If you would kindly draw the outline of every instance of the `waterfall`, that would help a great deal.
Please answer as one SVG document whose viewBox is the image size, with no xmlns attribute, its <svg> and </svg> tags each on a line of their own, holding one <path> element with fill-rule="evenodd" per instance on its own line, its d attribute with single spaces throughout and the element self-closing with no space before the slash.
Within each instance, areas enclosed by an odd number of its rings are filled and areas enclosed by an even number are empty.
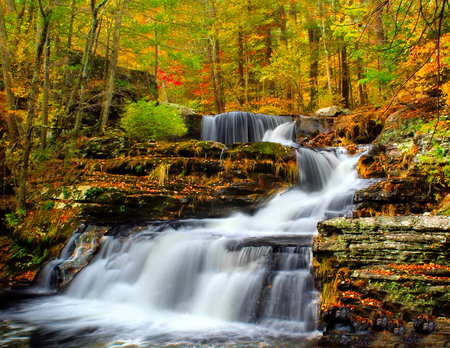
<svg viewBox="0 0 450 348">
<path fill-rule="evenodd" d="M 288 116 L 276 116 L 260 114 L 256 114 L 240 111 L 235 111 L 211 116 L 203 116 L 202 121 L 202 140 L 211 140 L 223 143 L 227 146 L 236 142 L 257 142 L 262 141 L 264 136 L 267 131 L 272 130 L 285 123 L 292 123 L 292 118 Z"/>
<path fill-rule="evenodd" d="M 279 125 L 274 129 L 270 129 L 265 131 L 262 141 L 277 142 L 282 144 L 291 146 L 295 146 L 294 140 L 295 136 L 295 122 L 286 122 Z"/>
<path fill-rule="evenodd" d="M 215 347 L 217 343 L 226 343 L 231 347 L 253 347 L 255 342 L 266 341 L 269 347 L 275 347 L 277 340 L 299 340 L 315 334 L 319 295 L 315 289 L 311 265 L 311 242 L 316 233 L 317 222 L 330 217 L 349 215 L 352 209 L 354 192 L 365 185 L 365 181 L 357 178 L 355 166 L 358 157 L 347 157 L 342 149 L 334 149 L 330 151 L 298 148 L 300 185 L 279 194 L 253 215 L 238 213 L 226 218 L 157 223 L 150 223 L 138 229 L 122 226 L 116 230 L 112 229 L 102 238 L 99 249 L 89 264 L 77 274 L 62 295 L 37 299 L 11 312 L 0 314 L 0 319 L 15 320 L 38 328 L 37 336 L 45 340 L 51 338 L 52 345 L 46 341 L 48 347 L 64 347 L 67 342 L 77 342 L 78 346 L 90 347 L 108 344 L 111 348 L 125 344 L 147 347 L 165 345 L 178 346 Z"/>
</svg>

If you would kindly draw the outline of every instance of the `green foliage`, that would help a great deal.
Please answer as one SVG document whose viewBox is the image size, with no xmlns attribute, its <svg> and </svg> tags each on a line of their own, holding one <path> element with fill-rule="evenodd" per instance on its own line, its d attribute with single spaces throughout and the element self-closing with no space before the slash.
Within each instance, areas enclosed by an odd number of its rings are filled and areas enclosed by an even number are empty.
<svg viewBox="0 0 450 348">
<path fill-rule="evenodd" d="M 450 174 L 449 155 L 445 149 L 439 144 L 435 142 L 430 150 L 426 154 L 419 156 L 419 161 L 418 166 L 422 173 L 427 177 L 428 181 L 432 184 L 441 185 L 447 188 L 450 184 Z"/>
<path fill-rule="evenodd" d="M 54 205 L 54 202 L 49 200 L 47 201 L 45 201 L 44 204 L 44 210 L 48 211 L 52 209 L 53 209 Z"/>
<path fill-rule="evenodd" d="M 125 109 L 125 113 L 121 121 L 121 125 L 124 129 L 126 133 L 130 138 L 141 141 L 156 140 L 163 140 L 172 137 L 181 136 L 185 134 L 187 130 L 180 115 L 175 107 L 165 104 L 158 105 L 156 102 L 152 101 L 141 100 L 135 103 L 128 104 Z"/>
<path fill-rule="evenodd" d="M 18 242 L 14 242 L 11 248 L 11 254 L 12 259 L 22 259 L 27 260 L 28 266 L 35 265 L 41 265 L 45 260 L 48 254 L 48 249 L 44 246 L 33 247 L 32 245 L 28 244 L 22 244 Z"/>
<path fill-rule="evenodd" d="M 93 199 L 99 196 L 105 192 L 106 190 L 105 188 L 95 187 L 91 187 L 93 188 L 89 188 L 85 193 L 85 197 L 88 199 Z"/>
<path fill-rule="evenodd" d="M 26 212 L 24 211 L 16 211 L 18 212 L 14 212 L 7 214 L 5 214 L 5 220 L 7 227 L 11 228 L 12 229 L 16 228 L 19 224 L 23 222 L 24 216 L 25 218 Z"/>
</svg>

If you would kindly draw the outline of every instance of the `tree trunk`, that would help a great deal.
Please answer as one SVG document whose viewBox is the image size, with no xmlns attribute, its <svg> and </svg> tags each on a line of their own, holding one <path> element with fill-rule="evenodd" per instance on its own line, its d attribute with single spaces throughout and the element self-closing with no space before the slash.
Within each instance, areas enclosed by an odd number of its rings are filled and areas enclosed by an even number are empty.
<svg viewBox="0 0 450 348">
<path fill-rule="evenodd" d="M 381 53 L 385 44 L 386 40 L 383 21 L 383 11 L 384 7 L 387 3 L 386 0 L 376 0 L 375 5 L 376 5 L 375 14 L 375 30 L 378 48 L 379 53 Z M 380 72 L 385 69 L 386 63 L 383 58 L 382 54 L 377 54 L 378 62 L 378 69 Z M 381 96 L 382 94 L 383 87 L 379 80 L 379 90 Z"/>
<path fill-rule="evenodd" d="M 310 98 L 309 109 L 313 110 L 317 107 L 318 79 L 318 67 L 319 53 L 320 33 L 320 29 L 315 23 L 311 23 L 308 29 L 308 33 L 310 53 Z"/>
<path fill-rule="evenodd" d="M 270 59 L 272 55 L 273 51 L 272 46 L 272 33 L 270 25 L 265 28 L 265 36 L 264 34 L 265 42 L 265 50 L 264 55 L 265 65 L 270 65 Z"/>
<path fill-rule="evenodd" d="M 326 65 L 327 85 L 328 91 L 331 96 L 332 94 L 331 72 L 329 53 L 327 44 L 327 40 L 325 22 L 324 18 L 322 18 L 322 38 L 324 50 L 325 60 Z"/>
<path fill-rule="evenodd" d="M 16 117 L 14 113 L 15 107 L 15 97 L 12 88 L 11 68 L 10 53 L 8 49 L 8 45 L 6 29 L 4 19 L 4 11 L 5 9 L 3 4 L 0 4 L 0 45 L 2 61 L 2 67 L 3 81 L 6 98 L 6 108 L 8 111 L 7 122 L 8 128 L 9 138 L 12 143 L 17 143 L 19 136 L 19 131 L 17 122 Z"/>
<path fill-rule="evenodd" d="M 17 211 L 21 212 L 26 211 L 26 186 L 28 167 L 32 146 L 32 135 L 36 113 L 36 105 L 39 89 L 39 77 L 43 52 L 49 29 L 51 14 L 51 9 L 44 9 L 42 6 L 41 1 L 39 1 L 41 15 L 43 20 L 42 27 L 40 31 L 39 39 L 36 46 L 34 65 L 33 76 L 28 97 L 28 106 L 25 131 L 25 136 L 18 183 L 19 186 L 17 196 Z"/>
<path fill-rule="evenodd" d="M 48 124 L 48 111 L 49 107 L 50 87 L 50 81 L 49 77 L 50 73 L 50 41 L 48 37 L 47 37 L 45 45 L 44 56 L 43 87 L 42 112 L 42 124 L 40 137 L 41 139 L 40 146 L 41 150 L 45 149 L 47 144 Z"/>
<path fill-rule="evenodd" d="M 223 113 L 225 109 L 224 105 L 223 92 L 223 80 L 222 73 L 220 67 L 220 59 L 219 55 L 220 51 L 219 44 L 217 37 L 212 38 L 212 62 L 213 70 L 212 68 L 213 73 L 214 87 L 215 85 L 214 92 L 214 97 L 216 113 Z"/>
<path fill-rule="evenodd" d="M 383 10 L 386 5 L 386 1 L 384 0 L 376 0 L 375 19 L 375 29 L 377 41 L 378 45 L 382 45 L 385 44 L 386 38 L 385 39 L 385 34 L 383 20 Z"/>
<path fill-rule="evenodd" d="M 349 69 L 347 55 L 347 46 L 345 42 L 343 42 L 341 48 L 341 62 L 342 66 L 341 73 L 341 94 L 345 108 L 349 108 L 350 106 L 350 88 L 349 73 Z"/>
<path fill-rule="evenodd" d="M 96 35 L 97 28 L 99 24 L 98 15 L 100 8 L 106 4 L 107 0 L 104 0 L 97 5 L 95 4 L 95 0 L 90 0 L 91 16 L 91 27 L 88 36 L 83 56 L 81 76 L 79 78 L 77 83 L 75 87 L 80 89 L 79 104 L 77 111 L 75 125 L 73 135 L 74 138 L 77 138 L 81 127 L 83 114 L 82 113 L 83 106 L 85 99 L 85 86 L 87 79 L 90 67 L 92 52 Z M 74 89 L 75 95 L 76 93 Z"/>
<path fill-rule="evenodd" d="M 155 77 L 158 76 L 159 64 L 159 50 L 158 35 L 158 31 L 156 25 L 155 26 L 154 34 L 155 40 L 155 56 L 154 73 Z"/>
<path fill-rule="evenodd" d="M 239 103 L 242 105 L 244 102 L 244 98 L 243 94 L 245 89 L 245 78 L 244 71 L 245 71 L 244 67 L 245 63 L 244 46 L 244 40 L 242 31 L 241 27 L 238 33 L 238 60 L 239 92 Z"/>
<path fill-rule="evenodd" d="M 360 81 L 364 78 L 362 57 L 358 57 L 356 61 L 356 65 L 358 84 L 358 90 L 359 102 L 360 106 L 365 105 L 366 105 L 368 101 L 368 97 L 366 87 L 366 85 L 361 83 Z M 359 48 L 358 44 L 356 44 L 355 49 L 356 50 L 360 49 Z"/>
<path fill-rule="evenodd" d="M 113 30 L 114 24 L 112 20 L 111 21 L 111 22 L 107 24 L 107 28 L 106 31 L 107 33 L 105 41 L 106 41 L 105 46 L 104 63 L 102 77 L 103 81 L 102 86 L 102 90 L 105 92 L 108 84 L 109 70 L 111 51 L 111 35 Z M 99 125 L 101 122 L 101 117 L 100 120 Z M 102 100 L 104 99 L 103 97 Z"/>
<path fill-rule="evenodd" d="M 61 94 L 59 99 L 60 105 L 65 105 L 65 109 L 63 112 L 59 112 L 57 118 L 55 126 L 55 131 L 54 138 L 58 138 L 63 129 L 66 125 L 70 109 L 74 102 L 77 89 L 74 93 L 72 88 L 72 92 L 70 92 L 69 79 L 69 58 L 70 52 L 72 48 L 72 42 L 74 23 L 77 11 L 76 4 L 76 0 L 72 0 L 71 7 L 71 14 L 70 16 L 67 34 L 67 40 L 65 46 L 66 49 L 64 54 L 64 67 L 61 86 Z M 66 99 L 66 95 L 70 95 L 68 99 Z"/>
<path fill-rule="evenodd" d="M 279 18 L 279 26 L 281 34 L 281 41 L 286 47 L 288 43 L 287 27 L 286 18 L 286 14 L 284 5 L 280 4 L 278 8 Z"/>
<path fill-rule="evenodd" d="M 120 29 L 121 31 L 123 13 L 127 4 L 131 0 L 124 0 L 123 3 L 119 3 L 115 20 L 113 35 L 113 39 L 111 47 L 111 53 L 110 60 L 108 78 L 104 98 L 102 105 L 101 118 L 101 123 L 100 132 L 103 132 L 105 126 L 106 127 L 108 122 L 111 105 L 114 87 L 114 83 L 117 67 L 118 53 L 119 49 L 120 35 Z"/>
</svg>

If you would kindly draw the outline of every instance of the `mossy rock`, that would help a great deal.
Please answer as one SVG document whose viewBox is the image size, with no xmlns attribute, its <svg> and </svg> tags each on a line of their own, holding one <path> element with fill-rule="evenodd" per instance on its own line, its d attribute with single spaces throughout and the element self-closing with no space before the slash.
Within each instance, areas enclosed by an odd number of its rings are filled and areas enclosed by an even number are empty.
<svg viewBox="0 0 450 348">
<path fill-rule="evenodd" d="M 242 159 L 244 158 L 256 160 L 265 159 L 270 159 L 276 161 L 282 161 L 295 160 L 295 156 L 294 149 L 290 147 L 282 145 L 278 143 L 268 142 L 250 142 L 248 143 L 235 143 L 229 146 L 228 155 L 234 159 Z"/>
<path fill-rule="evenodd" d="M 78 151 L 78 156 L 82 158 L 99 159 L 109 159 L 118 157 L 126 155 L 132 145 L 131 141 L 126 139 L 122 137 L 111 137 L 105 136 L 103 137 L 99 137 L 91 138 L 85 141 L 79 146 Z"/>
<path fill-rule="evenodd" d="M 405 105 L 397 111 L 389 115 L 385 122 L 384 128 L 376 140 L 376 142 L 387 143 L 385 144 L 399 143 L 412 138 L 418 134 L 422 125 L 435 119 L 437 102 L 435 98 L 425 97 L 415 102 Z"/>
<path fill-rule="evenodd" d="M 212 141 L 187 140 L 189 141 L 178 142 L 164 143 L 160 143 L 154 151 L 156 153 L 165 156 L 194 157 L 213 158 L 220 158 L 223 151 L 226 148 L 224 144 Z"/>
<path fill-rule="evenodd" d="M 447 195 L 441 202 L 439 206 L 436 208 L 435 213 L 439 215 L 448 216 L 450 216 L 450 195 Z"/>
</svg>

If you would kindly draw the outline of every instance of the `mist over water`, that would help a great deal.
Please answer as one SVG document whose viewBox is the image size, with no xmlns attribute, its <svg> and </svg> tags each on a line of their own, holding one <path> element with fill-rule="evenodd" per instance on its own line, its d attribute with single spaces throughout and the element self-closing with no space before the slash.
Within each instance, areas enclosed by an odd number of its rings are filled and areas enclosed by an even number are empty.
<svg viewBox="0 0 450 348">
<path fill-rule="evenodd" d="M 138 232 L 134 230 L 118 235 L 103 236 L 99 250 L 92 261 L 73 280 L 63 294 L 29 301 L 20 307 L 0 314 L 1 319 L 17 322 L 36 328 L 33 339 L 46 341 L 49 347 L 91 346 L 116 347 L 131 344 L 144 347 L 172 344 L 180 346 L 217 347 L 217 344 L 243 347 L 252 342 L 265 342 L 270 346 L 279 340 L 293 340 L 297 342 L 317 334 L 316 327 L 319 295 L 315 289 L 311 265 L 312 255 L 310 246 L 316 231 L 317 222 L 331 217 L 349 215 L 352 209 L 354 192 L 365 185 L 365 181 L 357 178 L 355 166 L 358 157 L 349 157 L 340 149 L 324 152 L 303 148 L 299 148 L 299 186 L 279 194 L 253 215 L 238 213 L 226 218 L 182 221 L 176 224 L 150 224 Z"/>
</svg>

